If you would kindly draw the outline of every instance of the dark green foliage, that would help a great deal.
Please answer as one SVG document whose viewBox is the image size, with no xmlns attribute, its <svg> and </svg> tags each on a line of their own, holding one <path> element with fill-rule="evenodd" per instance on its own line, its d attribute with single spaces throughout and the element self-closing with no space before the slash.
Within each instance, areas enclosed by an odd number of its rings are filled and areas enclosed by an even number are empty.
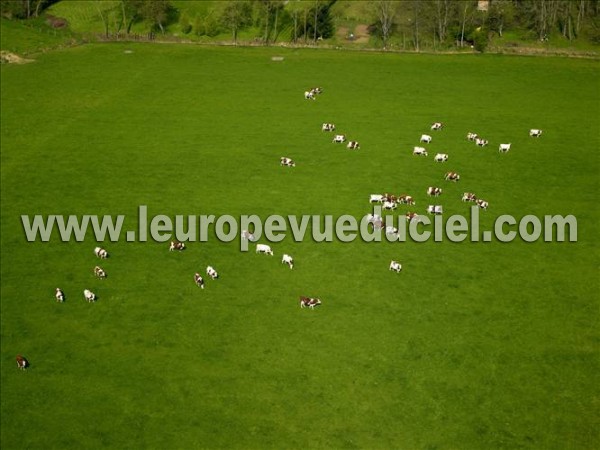
<svg viewBox="0 0 600 450">
<path fill-rule="evenodd" d="M 483 27 L 478 27 L 469 34 L 467 38 L 468 41 L 471 42 L 474 47 L 474 49 L 482 53 L 485 51 L 489 43 L 488 31 Z"/>
<path fill-rule="evenodd" d="M 183 13 L 180 18 L 179 21 L 180 26 L 183 34 L 189 34 L 192 30 L 192 25 L 188 16 L 186 13 Z"/>
<path fill-rule="evenodd" d="M 221 15 L 220 20 L 223 26 L 232 32 L 234 42 L 237 41 L 237 33 L 252 23 L 252 6 L 250 2 L 246 1 L 228 1 L 226 4 Z"/>
<path fill-rule="evenodd" d="M 336 1 L 334 0 L 316 2 L 316 5 L 309 10 L 307 15 L 306 30 L 306 36 L 305 35 L 305 24 L 301 22 L 297 24 L 296 33 L 298 37 L 304 36 L 309 39 L 314 39 L 314 37 L 325 39 L 330 38 L 335 33 L 335 29 L 332 18 L 330 13 L 330 9 Z"/>
<path fill-rule="evenodd" d="M 32 17 L 36 17 L 47 8 L 53 4 L 58 2 L 60 0 L 0 0 L 0 14 L 4 17 L 8 18 L 27 19 Z"/>
<path fill-rule="evenodd" d="M 213 37 L 221 33 L 221 24 L 219 18 L 211 10 L 207 15 L 203 16 L 197 16 L 196 21 L 195 31 L 197 35 L 202 36 L 206 36 Z"/>
</svg>

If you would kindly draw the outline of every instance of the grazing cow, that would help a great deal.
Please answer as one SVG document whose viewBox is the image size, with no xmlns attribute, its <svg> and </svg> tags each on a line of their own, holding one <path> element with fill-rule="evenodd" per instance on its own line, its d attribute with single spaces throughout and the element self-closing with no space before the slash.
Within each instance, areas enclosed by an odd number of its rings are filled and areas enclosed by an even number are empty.
<svg viewBox="0 0 600 450">
<path fill-rule="evenodd" d="M 398 234 L 398 229 L 392 226 L 387 226 L 385 230 L 385 233 L 389 235 L 391 235 Z"/>
<path fill-rule="evenodd" d="M 360 146 L 358 142 L 356 141 L 349 141 L 347 145 L 347 148 L 350 149 L 360 149 Z"/>
<path fill-rule="evenodd" d="M 371 194 L 370 197 L 369 202 L 372 203 L 383 203 L 384 199 L 384 196 L 380 194 Z"/>
<path fill-rule="evenodd" d="M 382 208 L 385 210 L 395 210 L 397 207 L 396 203 L 394 202 L 389 201 L 385 201 L 383 204 Z"/>
<path fill-rule="evenodd" d="M 427 151 L 425 148 L 416 146 L 413 150 L 413 155 L 429 156 L 428 155 Z"/>
<path fill-rule="evenodd" d="M 449 155 L 445 154 L 437 153 L 434 158 L 435 162 L 445 162 L 448 160 L 448 156 Z"/>
<path fill-rule="evenodd" d="M 310 90 L 313 94 L 317 95 L 323 93 L 322 88 L 318 87 L 315 87 Z"/>
<path fill-rule="evenodd" d="M 439 122 L 436 122 L 431 125 L 431 130 L 441 130 L 443 127 L 443 123 Z"/>
<path fill-rule="evenodd" d="M 257 244 L 256 247 L 256 253 L 264 253 L 273 256 L 273 252 L 270 246 L 265 244 Z"/>
<path fill-rule="evenodd" d="M 373 223 L 377 221 L 381 221 L 382 219 L 382 217 L 378 214 L 372 215 L 374 214 L 368 214 L 367 217 L 367 222 L 369 223 Z"/>
<path fill-rule="evenodd" d="M 323 123 L 322 126 L 322 131 L 332 132 L 335 131 L 336 128 L 334 124 L 332 123 Z"/>
<path fill-rule="evenodd" d="M 420 139 L 420 142 L 423 143 L 431 143 L 432 139 L 433 138 L 429 135 L 427 135 L 423 134 Z"/>
<path fill-rule="evenodd" d="M 509 151 L 511 147 L 511 143 L 507 143 L 509 144 L 500 144 L 499 147 L 499 152 L 501 152 L 505 153 Z"/>
<path fill-rule="evenodd" d="M 448 181 L 453 181 L 455 182 L 459 180 L 460 179 L 460 175 L 455 172 L 449 172 L 445 174 L 444 178 Z"/>
<path fill-rule="evenodd" d="M 241 234 L 242 239 L 245 240 L 253 241 L 255 240 L 255 236 L 250 232 L 247 230 L 243 230 Z"/>
<path fill-rule="evenodd" d="M 418 221 L 419 219 L 419 217 L 417 213 L 411 212 L 407 212 L 405 215 L 406 219 L 408 222 L 412 222 L 414 220 Z"/>
<path fill-rule="evenodd" d="M 304 94 L 304 98 L 306 99 L 310 99 L 315 100 L 315 93 L 314 95 L 313 91 L 305 91 Z"/>
<path fill-rule="evenodd" d="M 402 265 L 399 262 L 392 260 L 390 264 L 389 269 L 390 270 L 397 271 L 395 272 L 400 273 L 402 269 Z"/>
<path fill-rule="evenodd" d="M 442 193 L 442 189 L 437 187 L 429 187 L 427 190 L 427 195 L 430 196 L 438 197 Z"/>
<path fill-rule="evenodd" d="M 317 298 L 312 298 L 301 296 L 300 299 L 300 307 L 302 308 L 309 307 L 310 309 L 314 309 L 316 305 L 317 306 L 321 305 L 321 300 Z"/>
<path fill-rule="evenodd" d="M 282 166 L 295 167 L 295 163 L 291 158 L 285 157 L 281 157 L 280 159 L 280 163 Z"/>
<path fill-rule="evenodd" d="M 405 194 L 403 194 L 398 196 L 397 203 L 400 204 L 415 205 L 415 203 L 412 196 Z"/>
<path fill-rule="evenodd" d="M 94 250 L 95 255 L 100 258 L 102 259 L 106 259 L 108 256 L 108 254 L 106 250 L 100 247 L 96 247 Z"/>
<path fill-rule="evenodd" d="M 397 198 L 395 195 L 386 193 L 383 196 L 384 203 L 385 202 L 397 203 Z"/>
<path fill-rule="evenodd" d="M 487 210 L 488 206 L 488 202 L 481 199 L 477 199 L 476 202 L 477 206 L 478 206 L 482 209 Z"/>
<path fill-rule="evenodd" d="M 97 278 L 104 279 L 107 277 L 106 273 L 101 267 L 97 266 L 95 266 L 94 270 L 94 274 Z"/>
<path fill-rule="evenodd" d="M 29 364 L 28 360 L 24 357 L 22 355 L 18 354 L 16 357 L 16 359 L 17 367 L 22 370 L 26 370 L 29 365 Z"/>
<path fill-rule="evenodd" d="M 476 138 L 475 141 L 476 145 L 482 147 L 487 146 L 489 142 L 488 141 L 484 139 Z"/>
<path fill-rule="evenodd" d="M 441 205 L 429 205 L 427 209 L 427 213 L 437 215 L 443 214 L 443 209 Z"/>
<path fill-rule="evenodd" d="M 463 195 L 462 200 L 464 202 L 475 202 L 477 199 L 477 197 L 472 193 L 465 192 Z"/>
<path fill-rule="evenodd" d="M 200 274 L 199 273 L 195 273 L 194 277 L 194 281 L 196 285 L 202 289 L 204 289 L 204 281 Z"/>
<path fill-rule="evenodd" d="M 89 302 L 94 302 L 96 299 L 96 295 L 91 291 L 87 289 L 84 290 L 84 295 L 85 299 Z"/>
<path fill-rule="evenodd" d="M 344 135 L 335 135 L 332 141 L 334 143 L 344 143 L 346 140 L 346 136 Z"/>
<path fill-rule="evenodd" d="M 169 251 L 173 251 L 176 250 L 181 251 L 185 249 L 186 248 L 184 243 L 176 241 L 171 241 Z"/>
<path fill-rule="evenodd" d="M 288 265 L 290 269 L 293 269 L 293 259 L 290 255 L 286 254 L 284 254 L 282 258 L 282 263 L 284 263 Z"/>
<path fill-rule="evenodd" d="M 64 293 L 60 288 L 56 288 L 55 295 L 56 301 L 59 302 L 64 302 Z"/>
<path fill-rule="evenodd" d="M 537 137 L 541 136 L 542 132 L 542 130 L 538 129 L 532 129 L 529 131 L 529 135 L 532 137 Z"/>
<path fill-rule="evenodd" d="M 475 133 L 469 132 L 467 135 L 467 139 L 471 141 L 475 141 L 478 137 L 479 136 Z"/>
<path fill-rule="evenodd" d="M 374 214 L 368 214 L 367 217 L 367 223 L 369 223 L 373 224 L 374 230 L 378 230 L 383 228 L 383 221 L 382 217 L 378 214 L 372 215 Z"/>
<path fill-rule="evenodd" d="M 206 270 L 207 275 L 212 279 L 214 280 L 218 278 L 218 276 L 219 276 L 217 272 L 212 266 L 208 266 Z"/>
</svg>

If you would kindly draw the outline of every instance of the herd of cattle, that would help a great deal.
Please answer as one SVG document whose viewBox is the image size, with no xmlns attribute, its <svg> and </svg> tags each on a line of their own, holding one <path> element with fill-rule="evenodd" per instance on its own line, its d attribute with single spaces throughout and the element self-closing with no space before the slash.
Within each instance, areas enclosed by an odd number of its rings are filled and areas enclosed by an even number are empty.
<svg viewBox="0 0 600 450">
<path fill-rule="evenodd" d="M 415 205 L 411 195 L 405 194 L 396 196 L 385 193 L 386 194 L 370 194 L 369 203 L 381 203 L 384 210 L 395 210 L 398 204 Z M 465 192 L 462 197 L 462 202 L 473 202 L 482 209 L 487 210 L 489 205 L 487 201 L 479 198 L 474 194 L 469 192 Z M 467 135 L 467 140 L 475 142 L 477 146 L 483 147 L 488 145 L 489 141 L 480 137 L 475 133 L 469 132 Z M 427 213 L 436 215 L 443 214 L 443 205 L 428 205 L 427 209 Z M 442 193 L 442 188 L 431 186 L 426 191 L 428 196 L 438 198 Z M 445 173 L 444 180 L 456 182 L 460 180 L 460 176 L 457 172 L 451 171 Z M 414 146 L 412 154 L 420 156 L 428 156 L 427 148 L 420 146 Z M 448 161 L 449 155 L 445 153 L 437 153 L 434 158 L 434 161 L 443 163 Z M 511 148 L 511 143 L 501 143 L 499 146 L 499 153 L 507 153 Z M 422 134 L 420 138 L 420 143 L 430 144 L 433 140 L 432 135 Z M 406 212 L 406 218 L 408 221 L 419 220 L 418 214 L 411 212 Z M 539 129 L 531 129 L 528 134 L 532 137 L 540 137 L 543 131 Z M 382 228 L 382 220 L 379 218 L 371 218 L 370 220 L 376 228 Z M 431 125 L 431 130 L 438 131 L 443 129 L 444 125 L 440 122 L 436 122 Z"/>
<path fill-rule="evenodd" d="M 395 210 L 398 204 L 415 205 L 413 197 L 407 194 L 394 195 L 386 193 L 382 194 L 371 194 L 368 202 L 381 204 L 383 210 Z M 487 210 L 489 204 L 486 200 L 479 198 L 473 193 L 465 192 L 462 196 L 462 202 L 474 202 L 480 209 Z M 467 135 L 467 140 L 474 142 L 478 147 L 484 147 L 488 145 L 489 141 L 470 131 Z M 368 214 L 368 221 L 377 229 L 383 229 L 383 218 L 377 215 Z M 443 214 L 443 206 L 438 204 L 427 205 L 427 214 L 438 215 Z M 429 186 L 426 192 L 429 197 L 438 198 L 442 193 L 442 188 L 435 186 Z M 322 88 L 315 88 L 305 92 L 305 99 L 315 100 L 317 95 L 322 93 Z M 454 171 L 445 172 L 444 180 L 455 182 L 460 181 L 460 175 Z M 437 163 L 446 163 L 449 159 L 449 155 L 445 153 L 436 153 L 433 159 Z M 414 146 L 412 155 L 428 156 L 428 150 L 422 146 Z M 333 132 L 337 130 L 334 123 L 322 123 L 321 130 L 325 132 Z M 422 134 L 420 138 L 420 144 L 429 144 L 434 140 L 430 134 Z M 347 139 L 345 134 L 335 134 L 332 143 L 345 143 Z M 407 221 L 419 221 L 419 214 L 409 211 L 405 215 Z M 500 143 L 498 149 L 500 153 L 507 153 L 511 148 L 511 143 Z M 389 269 L 400 273 L 402 266 L 397 261 L 391 261 Z M 435 122 L 429 127 L 433 131 L 441 131 L 444 127 L 443 122 Z M 361 149 L 358 141 L 348 141 L 347 149 Z M 528 134 L 532 137 L 540 137 L 543 131 L 539 129 L 531 129 Z M 282 165 L 295 166 L 292 160 L 288 158 L 281 158 Z M 398 233 L 396 229 L 388 226 L 385 230 L 386 234 Z"/>
<path fill-rule="evenodd" d="M 382 194 L 370 194 L 369 203 L 380 203 L 383 210 L 395 210 L 399 204 L 416 205 L 413 197 L 407 194 L 395 195 L 386 193 Z M 462 197 L 462 202 L 473 202 L 485 211 L 488 207 L 488 202 L 469 192 L 465 192 Z M 321 299 L 314 297 L 300 296 L 300 307 L 312 309 L 321 304 Z M 346 135 L 340 134 L 333 137 L 332 143 L 347 143 L 347 149 L 360 149 L 359 141 L 347 141 Z M 489 141 L 480 137 L 475 133 L 469 132 L 466 139 L 473 142 L 480 147 L 488 146 Z M 384 222 L 382 217 L 376 214 L 369 214 L 366 219 L 377 229 L 382 229 Z M 304 92 L 304 98 L 308 100 L 315 100 L 317 95 L 322 94 L 322 89 L 318 87 Z M 256 244 L 256 252 L 273 256 L 273 251 L 268 244 Z M 442 188 L 434 186 L 429 186 L 426 191 L 428 196 L 438 198 L 443 192 Z M 443 205 L 428 205 L 426 212 L 433 215 L 443 214 Z M 23 370 L 29 367 L 29 361 L 20 354 L 16 356 L 17 367 Z M 95 293 L 87 288 L 83 290 L 84 299 L 89 302 L 95 302 L 98 298 Z M 170 244 L 169 251 L 183 251 L 186 247 L 184 243 L 173 240 Z M 93 273 L 96 278 L 103 280 L 107 278 L 106 272 L 99 266 L 94 266 Z M 460 175 L 453 171 L 445 173 L 444 180 L 456 182 L 460 180 Z M 414 146 L 412 155 L 428 156 L 427 148 L 420 146 Z M 94 254 L 101 259 L 107 259 L 109 255 L 107 251 L 100 247 L 95 247 Z M 389 271 L 402 272 L 402 266 L 399 261 L 391 260 L 389 267 Z M 210 264 L 206 269 L 207 276 L 213 280 L 219 279 L 218 273 Z M 55 288 L 55 294 L 56 302 L 65 302 L 65 292 L 60 288 Z M 294 263 L 293 259 L 289 254 L 284 254 L 281 263 L 293 269 Z M 204 279 L 197 271 L 193 277 L 195 284 L 204 290 Z M 281 166 L 295 167 L 295 163 L 290 157 L 280 157 Z M 437 153 L 433 161 L 442 163 L 447 162 L 449 158 L 448 154 L 442 153 Z M 325 132 L 335 132 L 336 126 L 332 123 L 323 123 L 321 129 Z M 408 211 L 405 215 L 407 221 L 419 221 L 419 214 Z M 511 148 L 511 143 L 500 143 L 499 148 L 499 153 L 507 153 Z M 241 237 L 250 241 L 255 241 L 254 235 L 249 230 L 244 230 Z M 420 139 L 420 143 L 430 144 L 433 140 L 432 136 L 423 134 Z M 444 128 L 444 124 L 440 122 L 435 122 L 430 127 L 432 131 L 439 131 Z M 531 129 L 528 134 L 532 137 L 540 137 L 543 131 L 539 129 Z M 388 225 L 385 230 L 385 234 L 396 234 L 398 230 Z"/>
</svg>

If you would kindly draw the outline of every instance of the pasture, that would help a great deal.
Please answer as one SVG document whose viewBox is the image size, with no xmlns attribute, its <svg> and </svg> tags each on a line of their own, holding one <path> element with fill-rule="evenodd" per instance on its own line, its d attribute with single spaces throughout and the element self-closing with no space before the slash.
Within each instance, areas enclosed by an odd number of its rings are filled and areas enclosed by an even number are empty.
<svg viewBox="0 0 600 450">
<path fill-rule="evenodd" d="M 199 48 L 195 46 L 113 44 L 86 46 L 45 54 L 29 65 L 1 67 L 1 448 L 370 448 L 439 449 L 523 448 L 590 449 L 600 446 L 598 399 L 598 166 L 600 98 L 597 61 L 484 55 L 437 56 L 255 48 Z M 148 205 L 149 214 L 259 214 L 322 214 L 362 216 L 370 212 L 369 194 L 388 192 L 412 194 L 417 206 L 397 210 L 425 213 L 428 186 L 441 186 L 445 216 L 468 213 L 470 205 L 459 201 L 463 192 L 475 192 L 491 204 L 481 215 L 481 229 L 491 229 L 497 215 L 575 214 L 578 221 L 578 242 L 396 243 L 293 242 L 290 232 L 282 243 L 271 243 L 275 257 L 239 252 L 239 242 L 220 243 L 212 233 L 207 243 L 189 243 L 184 252 L 168 252 L 169 242 L 103 242 L 112 257 L 99 263 L 91 233 L 84 242 L 26 242 L 20 219 L 21 214 L 126 214 L 125 229 L 137 229 L 137 205 Z M 337 130 L 362 144 L 357 152 L 331 143 L 331 134 L 320 131 L 322 122 L 335 122 Z M 218 281 L 205 278 L 205 290 L 195 287 L 192 276 L 212 264 L 220 273 Z M 433 134 L 428 158 L 411 155 L 421 133 Z M 324 304 L 314 310 L 299 309 L 298 296 L 319 296 Z M 464 138 L 470 130 L 490 140 L 489 147 L 479 148 Z M 318 85 L 325 91 L 314 101 L 303 100 L 303 91 Z M 32 366 L 25 372 L 16 369 L 15 354 L 27 356 Z M 82 296 L 84 287 L 95 291 L 99 301 L 89 305 Z M 91 271 L 100 263 L 109 277 L 99 282 Z M 458 184 L 443 181 L 447 169 L 461 174 Z M 283 252 L 294 256 L 294 271 L 280 262 Z M 392 258 L 404 265 L 400 275 L 387 270 Z M 279 167 L 281 155 L 295 159 L 295 168 Z M 62 305 L 53 300 L 57 286 L 67 294 Z M 530 127 L 545 130 L 539 140 L 527 136 Z M 448 163 L 433 163 L 436 152 L 449 154 Z M 500 142 L 513 143 L 507 155 L 497 152 Z M 445 122 L 443 131 L 428 130 L 433 121 Z"/>
</svg>

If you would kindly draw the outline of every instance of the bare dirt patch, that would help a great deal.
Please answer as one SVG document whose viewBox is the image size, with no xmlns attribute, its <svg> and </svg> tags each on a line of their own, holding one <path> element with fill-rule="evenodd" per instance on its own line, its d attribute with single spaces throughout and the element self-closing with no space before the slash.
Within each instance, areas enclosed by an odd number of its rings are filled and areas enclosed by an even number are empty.
<svg viewBox="0 0 600 450">
<path fill-rule="evenodd" d="M 368 26 L 362 24 L 357 26 L 353 29 L 346 27 L 341 27 L 337 29 L 336 33 L 336 37 L 341 40 L 346 40 L 355 43 L 368 43 L 369 39 Z"/>
<path fill-rule="evenodd" d="M 360 24 L 355 27 L 355 32 L 354 30 L 355 37 L 354 42 L 359 43 L 368 43 L 369 39 L 368 25 L 364 24 Z"/>
<path fill-rule="evenodd" d="M 23 64 L 31 62 L 35 60 L 23 58 L 18 55 L 17 54 L 6 51 L 0 51 L 0 60 L 2 64 Z"/>
</svg>

